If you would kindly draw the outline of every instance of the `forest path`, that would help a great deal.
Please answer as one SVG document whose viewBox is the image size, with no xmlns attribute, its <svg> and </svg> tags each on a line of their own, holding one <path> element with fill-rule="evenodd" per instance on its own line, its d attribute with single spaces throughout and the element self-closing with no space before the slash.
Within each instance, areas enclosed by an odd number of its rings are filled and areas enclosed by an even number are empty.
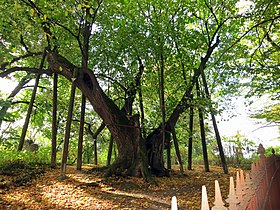
<svg viewBox="0 0 280 210">
<path fill-rule="evenodd" d="M 211 172 L 204 172 L 202 166 L 197 166 L 191 171 L 186 171 L 184 176 L 180 176 L 177 170 L 173 171 L 171 177 L 155 178 L 159 186 L 150 185 L 139 178 L 131 177 L 112 177 L 105 181 L 103 177 L 103 172 L 88 172 L 94 166 L 83 166 L 83 171 L 77 171 L 74 166 L 67 166 L 67 173 L 68 179 L 64 180 L 57 180 L 61 169 L 56 169 L 50 170 L 34 179 L 21 186 L 17 186 L 12 185 L 5 189 L 0 189 L 0 210 L 9 209 L 16 210 L 27 209 L 38 210 L 57 209 L 61 210 L 72 209 L 138 209 L 171 209 L 171 198 L 175 195 L 178 200 L 179 209 L 200 209 L 201 197 L 201 189 L 202 185 L 206 185 L 210 207 L 214 200 L 214 180 L 218 180 L 220 184 L 222 195 L 228 195 L 228 185 L 230 176 L 235 174 L 237 169 L 233 168 L 229 169 L 230 173 L 229 175 L 223 174 L 222 168 L 214 166 L 210 168 Z"/>
</svg>

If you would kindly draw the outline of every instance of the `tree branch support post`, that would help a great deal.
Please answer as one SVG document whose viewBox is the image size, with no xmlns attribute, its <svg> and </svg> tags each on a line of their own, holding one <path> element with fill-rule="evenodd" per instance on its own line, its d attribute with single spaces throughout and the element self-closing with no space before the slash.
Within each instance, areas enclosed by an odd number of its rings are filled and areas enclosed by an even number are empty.
<svg viewBox="0 0 280 210">
<path fill-rule="evenodd" d="M 221 139 L 218 128 L 216 120 L 214 111 L 211 102 L 210 104 L 210 112 L 213 124 L 214 129 L 217 142 L 220 156 L 223 169 L 225 174 L 228 174 L 228 170 L 226 161 L 224 153 L 223 148 L 221 141 Z M 211 98 L 207 83 L 206 78 L 203 70 L 201 74 L 203 83 L 205 89 L 206 97 L 211 101 Z"/>
<path fill-rule="evenodd" d="M 70 100 L 69 104 L 67 120 L 65 132 L 64 144 L 62 157 L 61 166 L 61 170 L 60 177 L 61 179 L 65 179 L 66 177 L 66 168 L 68 153 L 69 142 L 70 136 L 71 127 L 73 110 L 74 104 L 75 95 L 76 87 L 75 81 L 72 82 L 71 91 Z"/>
<path fill-rule="evenodd" d="M 28 127 L 32 111 L 33 106 L 35 99 L 40 78 L 40 74 L 39 72 L 36 78 L 35 83 L 32 94 L 28 109 L 26 118 L 25 119 L 25 120 L 22 131 L 19 144 L 18 147 L 18 151 L 22 151 L 26 134 Z M 39 69 L 40 71 L 41 69 L 42 71 L 46 56 L 46 50 L 45 50 L 43 55 L 41 61 Z"/>
<path fill-rule="evenodd" d="M 54 73 L 53 82 L 53 100 L 52 117 L 52 143 L 51 160 L 51 166 L 52 168 L 56 168 L 56 155 L 57 137 L 57 92 L 58 74 L 56 73 Z"/>
<path fill-rule="evenodd" d="M 81 112 L 80 115 L 80 122 L 79 135 L 78 146 L 77 163 L 77 170 L 81 170 L 82 168 L 82 161 L 83 145 L 84 128 L 85 115 L 86 103 L 86 98 L 84 94 L 82 94 Z"/>
</svg>

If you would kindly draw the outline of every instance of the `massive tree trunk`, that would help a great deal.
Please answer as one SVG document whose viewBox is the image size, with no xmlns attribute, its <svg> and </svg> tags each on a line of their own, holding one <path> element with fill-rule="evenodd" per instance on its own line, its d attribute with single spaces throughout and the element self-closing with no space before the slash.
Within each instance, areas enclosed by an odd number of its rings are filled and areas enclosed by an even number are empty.
<svg viewBox="0 0 280 210">
<path fill-rule="evenodd" d="M 152 133 L 147 136 L 146 145 L 146 146 L 148 153 L 148 158 L 149 164 L 151 168 L 152 173 L 158 176 L 169 176 L 169 173 L 167 169 L 166 170 L 164 166 L 163 155 L 163 150 L 166 148 L 163 148 L 167 145 L 163 145 L 162 136 L 162 131 L 160 126 L 159 128 L 155 129 Z M 170 138 L 170 133 L 168 132 L 165 133 L 165 138 Z M 166 139 L 165 142 L 170 141 Z"/>
<path fill-rule="evenodd" d="M 50 65 L 50 69 L 53 71 L 61 74 L 71 81 L 73 80 L 78 88 L 82 91 L 94 108 L 97 113 L 103 120 L 116 142 L 119 151 L 117 159 L 110 167 L 108 174 L 125 172 L 129 175 L 138 176 L 142 176 L 148 178 L 149 175 L 148 170 L 147 158 L 144 141 L 141 135 L 138 116 L 129 117 L 117 107 L 115 103 L 104 93 L 97 80 L 97 79 L 92 71 L 86 68 L 78 68 L 57 53 L 48 53 L 48 61 Z M 74 77 L 74 72 L 77 72 L 77 77 Z"/>
<path fill-rule="evenodd" d="M 75 80 L 76 85 L 88 99 L 97 113 L 103 120 L 109 130 L 117 145 L 118 151 L 118 156 L 115 162 L 110 167 L 108 174 L 125 172 L 130 175 L 147 177 L 149 176 L 148 165 L 148 159 L 151 170 L 157 172 L 156 174 L 163 175 L 168 175 L 168 173 L 164 167 L 162 153 L 162 134 L 157 129 L 148 137 L 146 143 L 147 149 L 146 151 L 145 142 L 141 135 L 139 120 L 139 116 L 128 116 L 122 111 L 116 105 L 104 92 L 100 86 L 94 73 L 87 68 L 79 68 L 60 55 L 56 52 L 48 52 L 47 59 L 50 65 L 49 69 L 53 72 L 56 72 L 62 75 L 71 81 Z M 179 117 L 189 106 L 188 102 L 194 85 L 201 73 L 205 68 L 206 64 L 212 53 L 220 41 L 217 38 L 216 43 L 209 47 L 205 56 L 201 60 L 200 66 L 197 68 L 188 88 L 184 94 L 181 100 L 175 108 L 165 125 L 166 134 L 166 138 L 170 137 L 171 127 L 174 128 Z M 77 76 L 74 78 L 74 72 L 77 72 Z"/>
</svg>

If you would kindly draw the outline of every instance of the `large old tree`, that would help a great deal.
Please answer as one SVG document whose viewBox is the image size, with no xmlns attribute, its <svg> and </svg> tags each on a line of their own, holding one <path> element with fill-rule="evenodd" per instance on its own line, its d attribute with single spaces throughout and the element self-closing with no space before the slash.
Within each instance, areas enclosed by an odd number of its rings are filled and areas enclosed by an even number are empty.
<svg viewBox="0 0 280 210">
<path fill-rule="evenodd" d="M 181 114 L 188 110 L 193 89 L 202 74 L 207 75 L 214 89 L 219 85 L 213 82 L 225 82 L 234 84 L 236 66 L 232 65 L 232 57 L 238 53 L 240 57 L 235 59 L 243 59 L 248 53 L 245 44 L 239 42 L 256 29 L 261 28 L 270 40 L 280 17 L 269 11 L 277 6 L 270 2 L 262 9 L 256 1 L 254 17 L 249 9 L 242 12 L 235 6 L 238 1 L 176 1 L 172 0 L 156 1 L 130 1 L 76 0 L 56 1 L 14 0 L 1 4 L 1 58 L 1 78 L 14 74 L 18 77 L 26 78 L 25 73 L 46 74 L 50 76 L 56 73 L 66 78 L 77 86 L 86 97 L 109 130 L 117 145 L 118 151 L 118 159 L 111 165 L 109 173 L 125 173 L 130 175 L 148 177 L 150 172 L 159 175 L 168 175 L 163 163 L 163 152 L 166 142 L 170 142 L 170 133 L 174 134 L 176 124 Z M 165 84 L 160 93 L 167 93 L 173 99 L 162 104 L 166 114 L 154 129 L 147 137 L 142 134 L 146 132 L 144 125 L 144 112 L 143 103 L 139 115 L 135 103 L 137 94 L 144 92 L 146 98 L 146 103 L 158 104 L 154 111 L 159 113 L 159 99 L 149 95 L 147 90 L 157 92 L 160 87 L 157 82 L 163 76 L 161 82 Z M 118 91 L 122 90 L 123 100 L 119 103 L 105 92 L 107 82 L 112 81 L 113 88 Z M 255 20 L 246 25 L 242 24 L 249 19 Z M 44 68 L 39 68 L 43 58 Z M 256 20 L 259 13 L 263 15 Z M 159 125 L 163 121 L 165 125 Z"/>
</svg>

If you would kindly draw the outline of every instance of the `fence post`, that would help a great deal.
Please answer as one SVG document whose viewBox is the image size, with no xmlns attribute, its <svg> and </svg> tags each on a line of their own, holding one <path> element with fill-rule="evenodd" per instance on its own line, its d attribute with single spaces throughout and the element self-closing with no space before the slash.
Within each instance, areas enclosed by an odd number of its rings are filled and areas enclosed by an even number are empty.
<svg viewBox="0 0 280 210">
<path fill-rule="evenodd" d="M 228 210 L 257 210 L 266 209 L 273 210 L 280 209 L 280 190 L 279 192 L 280 184 L 280 157 L 273 154 L 273 156 L 268 158 L 264 156 L 265 148 L 260 144 L 258 151 L 260 155 L 260 159 L 251 165 L 251 179 L 249 173 L 244 174 L 244 171 L 242 170 L 236 172 L 236 189 L 234 186 L 234 181 L 233 177 L 230 177 L 230 182 L 228 198 L 227 197 L 226 201 L 229 205 Z M 216 179 L 215 182 L 215 198 L 214 205 L 211 210 L 224 210 L 228 209 L 223 205 L 225 204 L 222 198 L 219 183 Z M 206 186 L 203 184 L 202 189 L 201 210 L 210 210 L 209 206 L 207 193 Z M 175 196 L 172 197 L 171 210 L 178 210 L 177 200 Z"/>
<path fill-rule="evenodd" d="M 215 198 L 214 205 L 216 205 L 211 208 L 213 210 L 227 210 L 227 209 L 224 205 L 224 203 L 222 199 L 221 193 L 219 185 L 219 183 L 216 179 L 215 182 Z"/>
<path fill-rule="evenodd" d="M 178 210 L 177 201 L 176 196 L 174 196 L 172 197 L 171 206 L 171 210 Z"/>
<path fill-rule="evenodd" d="M 229 194 L 227 199 L 226 200 L 229 205 L 229 210 L 238 210 L 239 208 L 238 209 L 238 204 L 240 203 L 237 198 L 236 193 L 235 195 L 234 181 L 233 177 L 230 177 L 230 181 Z"/>
<path fill-rule="evenodd" d="M 243 170 L 240 170 L 240 180 L 242 192 L 243 199 L 244 201 L 245 206 L 250 198 L 250 195 L 248 193 L 248 188 L 249 188 L 245 181 L 244 172 Z"/>
<path fill-rule="evenodd" d="M 209 207 L 208 199 L 207 194 L 206 187 L 204 184 L 202 187 L 202 195 L 201 206 L 201 210 L 210 210 Z"/>
<path fill-rule="evenodd" d="M 236 193 L 237 197 L 240 202 L 240 207 L 244 206 L 243 205 L 244 200 L 243 199 L 243 193 L 241 184 L 240 180 L 239 171 L 237 171 L 236 180 Z"/>
</svg>

